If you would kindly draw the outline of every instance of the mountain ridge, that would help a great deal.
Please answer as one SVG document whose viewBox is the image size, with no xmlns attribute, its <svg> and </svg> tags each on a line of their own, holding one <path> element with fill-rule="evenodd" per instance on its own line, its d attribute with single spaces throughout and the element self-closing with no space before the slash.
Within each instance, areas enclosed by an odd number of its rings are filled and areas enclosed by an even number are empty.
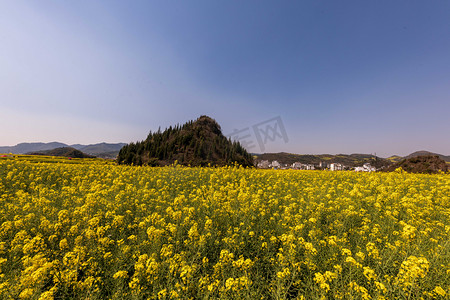
<svg viewBox="0 0 450 300">
<path fill-rule="evenodd" d="M 64 143 L 56 142 L 42 143 L 44 142 L 36 142 L 32 143 L 20 143 L 14 146 L 0 146 L 0 153 L 4 153 L 23 154 L 32 152 L 36 152 L 45 151 L 66 147 L 70 147 L 83 152 L 87 154 L 103 158 L 116 158 L 120 150 L 127 143 L 107 143 L 103 142 L 101 143 L 84 145 L 82 144 L 77 144 L 69 145 Z"/>
</svg>

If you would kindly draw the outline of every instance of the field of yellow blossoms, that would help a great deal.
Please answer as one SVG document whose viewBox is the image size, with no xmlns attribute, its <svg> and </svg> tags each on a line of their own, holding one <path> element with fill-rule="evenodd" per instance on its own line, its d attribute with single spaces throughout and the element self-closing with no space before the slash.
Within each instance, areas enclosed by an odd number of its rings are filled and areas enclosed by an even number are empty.
<svg viewBox="0 0 450 300">
<path fill-rule="evenodd" d="M 80 161 L 35 159 L 31 160 L 9 157 L 0 159 L 0 299 L 450 299 L 450 174 L 416 175 L 401 172 L 377 173 L 245 169 L 238 167 L 208 168 L 188 168 L 176 166 L 159 168 L 122 166 L 95 160 Z"/>
</svg>

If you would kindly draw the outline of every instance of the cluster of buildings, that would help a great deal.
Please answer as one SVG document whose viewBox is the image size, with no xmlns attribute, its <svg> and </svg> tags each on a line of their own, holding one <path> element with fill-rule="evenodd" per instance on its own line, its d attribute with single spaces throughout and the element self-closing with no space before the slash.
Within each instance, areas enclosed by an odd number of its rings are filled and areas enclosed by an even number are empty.
<svg viewBox="0 0 450 300">
<path fill-rule="evenodd" d="M 314 170 L 319 166 L 315 166 L 314 164 L 304 164 L 299 162 L 295 162 L 292 164 L 287 164 L 279 163 L 279 162 L 275 160 L 271 162 L 267 160 L 263 160 L 259 162 L 258 161 L 257 168 L 270 169 L 285 169 L 306 170 Z"/>
<path fill-rule="evenodd" d="M 369 172 L 376 171 L 376 168 L 375 167 L 370 165 L 370 163 L 365 163 L 364 165 L 360 167 L 361 166 L 355 167 L 354 171 L 361 172 L 361 171 L 365 172 Z"/>
<path fill-rule="evenodd" d="M 275 160 L 271 162 L 267 160 L 262 160 L 257 163 L 257 168 L 270 169 L 283 169 L 306 170 L 317 170 L 315 169 L 323 170 L 338 171 L 349 170 L 353 170 L 359 172 L 369 172 L 376 171 L 376 168 L 372 166 L 368 163 L 363 164 L 363 166 L 359 166 L 354 168 L 349 167 L 339 163 L 332 163 L 328 164 L 324 162 L 320 162 L 318 165 L 312 164 L 304 164 L 299 162 L 295 162 L 292 164 L 284 164 L 279 162 Z"/>
</svg>

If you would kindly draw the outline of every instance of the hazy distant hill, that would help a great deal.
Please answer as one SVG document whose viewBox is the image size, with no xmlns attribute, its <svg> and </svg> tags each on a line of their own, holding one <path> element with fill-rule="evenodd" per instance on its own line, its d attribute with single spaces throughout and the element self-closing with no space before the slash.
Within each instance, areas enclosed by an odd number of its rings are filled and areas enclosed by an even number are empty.
<svg viewBox="0 0 450 300">
<path fill-rule="evenodd" d="M 256 158 L 256 161 L 260 161 L 265 160 L 271 161 L 275 160 L 281 163 L 286 164 L 291 164 L 295 162 L 298 162 L 306 164 L 313 164 L 318 165 L 321 161 L 327 164 L 334 163 L 340 163 L 346 166 L 351 167 L 361 166 L 365 163 L 370 163 L 374 166 L 378 168 L 384 167 L 390 165 L 391 163 L 389 160 L 382 158 L 369 154 L 352 154 L 348 155 L 344 154 L 333 155 L 329 154 L 314 155 L 310 154 L 305 155 L 299 154 L 294 154 L 282 152 L 280 153 L 273 153 L 255 154 Z"/>
<path fill-rule="evenodd" d="M 64 147 L 69 146 L 63 143 L 55 142 L 45 143 L 41 143 L 37 142 L 39 143 L 21 143 L 14 146 L 8 146 L 0 147 L 0 153 L 4 153 L 23 154 L 28 152 L 32 152 L 49 150 L 54 149 L 60 147 Z"/>
<path fill-rule="evenodd" d="M 123 143 L 110 144 L 106 143 L 98 143 L 100 144 L 82 145 L 79 146 L 83 146 L 77 149 L 81 151 L 88 154 L 103 158 L 116 158 L 121 148 L 127 144 Z"/>
<path fill-rule="evenodd" d="M 79 150 L 84 147 L 86 147 L 86 145 L 78 144 L 73 144 L 71 145 L 69 146 L 76 149 Z"/>
<path fill-rule="evenodd" d="M 49 143 L 21 143 L 14 146 L 8 146 L 0 147 L 0 153 L 4 153 L 23 154 L 32 152 L 36 152 L 50 150 L 58 148 L 66 147 L 70 147 L 83 152 L 87 154 L 92 155 L 103 158 L 110 158 L 114 159 L 118 154 L 121 148 L 127 144 L 123 143 L 101 143 L 88 145 L 76 144 L 72 145 L 68 145 L 63 143 L 55 142 Z"/>
<path fill-rule="evenodd" d="M 57 156 L 61 156 L 75 158 L 92 158 L 96 157 L 86 154 L 81 151 L 71 147 L 61 147 L 59 148 L 55 148 L 55 149 L 32 152 L 27 153 L 25 154 L 34 155 L 38 155 Z"/>
<path fill-rule="evenodd" d="M 195 166 L 205 166 L 209 164 L 219 166 L 230 165 L 237 163 L 243 166 L 253 166 L 253 157 L 237 142 L 233 142 L 225 137 L 222 133 L 219 124 L 213 119 L 207 116 L 201 116 L 197 120 L 188 122 L 183 125 L 171 126 L 162 132 L 150 133 L 144 141 L 128 144 L 121 149 L 117 159 L 120 164 L 149 165 L 170 165 L 176 161 L 180 164 Z"/>
</svg>

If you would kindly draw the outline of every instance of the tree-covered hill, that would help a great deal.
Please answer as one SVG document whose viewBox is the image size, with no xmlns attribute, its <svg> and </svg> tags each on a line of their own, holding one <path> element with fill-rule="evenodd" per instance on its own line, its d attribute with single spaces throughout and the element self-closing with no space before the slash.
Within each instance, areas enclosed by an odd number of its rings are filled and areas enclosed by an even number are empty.
<svg viewBox="0 0 450 300">
<path fill-rule="evenodd" d="M 60 147 L 55 149 L 32 152 L 26 153 L 29 155 L 37 155 L 56 156 L 60 156 L 76 158 L 92 158 L 96 157 L 86 154 L 81 151 L 71 147 Z"/>
<path fill-rule="evenodd" d="M 405 159 L 390 166 L 386 171 L 393 171 L 397 169 L 397 168 L 401 168 L 405 171 L 411 173 L 420 173 L 433 174 L 441 172 L 441 171 L 446 172 L 449 168 L 446 162 L 437 155 L 424 155 L 422 156 L 415 156 Z"/>
<path fill-rule="evenodd" d="M 237 163 L 243 166 L 253 166 L 253 157 L 237 142 L 233 142 L 225 137 L 222 133 L 219 124 L 213 119 L 207 116 L 201 116 L 195 121 L 190 121 L 182 125 L 171 126 L 163 131 L 159 130 L 155 133 L 150 132 L 145 140 L 127 145 L 120 150 L 117 160 L 119 164 L 126 164 L 158 166 L 169 165 L 176 162 L 183 165 L 200 166 L 205 166 L 209 164 L 219 166 L 229 165 Z"/>
</svg>

